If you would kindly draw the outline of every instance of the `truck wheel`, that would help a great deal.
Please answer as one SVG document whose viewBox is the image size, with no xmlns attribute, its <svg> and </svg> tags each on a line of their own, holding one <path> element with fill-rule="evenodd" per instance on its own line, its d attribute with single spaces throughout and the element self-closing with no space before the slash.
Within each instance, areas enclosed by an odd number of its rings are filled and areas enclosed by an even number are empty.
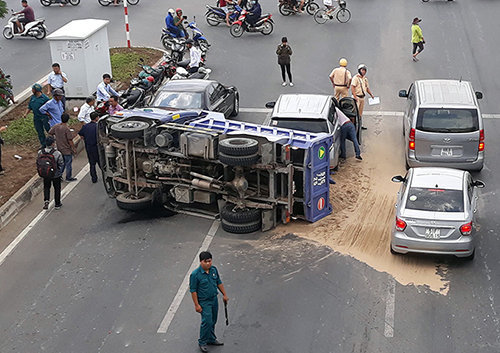
<svg viewBox="0 0 500 353">
<path fill-rule="evenodd" d="M 114 137 L 119 138 L 129 139 L 138 138 L 143 136 L 145 130 L 149 127 L 148 123 L 141 121 L 127 120 L 129 121 L 120 122 L 115 124 L 111 126 L 111 132 Z"/>
<path fill-rule="evenodd" d="M 229 138 L 219 141 L 219 152 L 228 156 L 247 156 L 256 154 L 258 151 L 258 143 L 256 140 L 248 138 Z"/>
<path fill-rule="evenodd" d="M 235 205 L 228 203 L 221 209 L 221 213 L 220 215 L 223 220 L 233 223 L 240 224 L 252 222 L 259 220 L 261 220 L 261 213 L 260 209 L 250 208 L 243 209 L 235 208 Z"/>
<path fill-rule="evenodd" d="M 261 221 L 259 218 L 259 220 L 247 223 L 235 223 L 229 222 L 223 219 L 222 220 L 222 227 L 226 232 L 238 234 L 242 234 L 251 233 L 260 230 L 262 225 L 261 226 Z"/>
<path fill-rule="evenodd" d="M 257 163 L 260 157 L 258 154 L 256 154 L 248 156 L 231 156 L 221 153 L 219 153 L 219 158 L 220 162 L 229 166 L 249 166 L 253 165 Z"/>
<path fill-rule="evenodd" d="M 128 192 L 120 194 L 116 197 L 117 206 L 121 209 L 131 211 L 137 211 L 145 208 L 150 205 L 151 205 L 152 201 L 152 194 L 145 192 L 140 192 L 137 197 L 134 193 Z"/>
</svg>

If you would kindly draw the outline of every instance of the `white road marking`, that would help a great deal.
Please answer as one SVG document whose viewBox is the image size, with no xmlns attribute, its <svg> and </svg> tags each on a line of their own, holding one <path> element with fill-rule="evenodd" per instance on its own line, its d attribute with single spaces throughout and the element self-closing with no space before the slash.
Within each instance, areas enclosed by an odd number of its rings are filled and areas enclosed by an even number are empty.
<svg viewBox="0 0 500 353">
<path fill-rule="evenodd" d="M 33 227 L 45 216 L 52 212 L 54 204 L 54 200 L 50 201 L 49 210 L 42 210 L 21 232 L 4 250 L 0 255 L 0 265 L 2 265 L 5 260 L 14 250 L 17 246 L 26 236 Z M 89 171 L 89 164 L 86 164 L 78 174 L 77 176 L 77 181 L 69 183 L 64 188 L 61 193 L 61 200 L 64 200 L 67 195 L 72 191 L 85 176 Z"/>
<path fill-rule="evenodd" d="M 373 110 L 375 111 L 364 111 L 364 115 L 367 116 L 387 116 L 402 117 L 404 113 L 400 111 L 377 111 Z M 240 108 L 239 112 L 246 113 L 270 113 L 272 109 L 262 108 Z M 482 114 L 483 118 L 486 119 L 500 119 L 500 114 Z"/>
<path fill-rule="evenodd" d="M 392 278 L 389 283 L 388 288 L 386 300 L 385 328 L 384 332 L 385 336 L 389 338 L 394 336 L 394 326 L 395 304 L 395 296 L 396 282 L 394 278 Z"/>
<path fill-rule="evenodd" d="M 211 243 L 215 235 L 220 224 L 220 221 L 214 221 L 211 226 L 203 242 L 195 256 L 192 263 L 185 276 L 173 300 L 156 333 L 166 333 L 189 287 L 189 281 L 190 275 L 199 265 L 199 261 L 198 254 L 203 251 L 206 251 Z"/>
</svg>

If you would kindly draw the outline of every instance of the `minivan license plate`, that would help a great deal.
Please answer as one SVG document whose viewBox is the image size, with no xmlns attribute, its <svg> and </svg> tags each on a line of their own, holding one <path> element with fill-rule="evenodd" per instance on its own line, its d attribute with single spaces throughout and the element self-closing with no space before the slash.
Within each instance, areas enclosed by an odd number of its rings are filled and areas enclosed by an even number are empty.
<svg viewBox="0 0 500 353">
<path fill-rule="evenodd" d="M 425 238 L 428 239 L 440 239 L 440 229 L 432 228 L 426 228 L 425 234 Z"/>
<path fill-rule="evenodd" d="M 453 149 L 451 148 L 441 148 L 441 156 L 448 157 L 452 157 L 453 155 Z"/>
</svg>

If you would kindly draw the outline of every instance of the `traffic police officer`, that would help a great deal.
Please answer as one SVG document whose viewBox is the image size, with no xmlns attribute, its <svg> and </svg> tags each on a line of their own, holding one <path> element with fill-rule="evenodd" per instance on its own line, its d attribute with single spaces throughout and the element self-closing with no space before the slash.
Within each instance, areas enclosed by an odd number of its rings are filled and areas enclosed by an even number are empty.
<svg viewBox="0 0 500 353">
<path fill-rule="evenodd" d="M 190 278 L 190 290 L 195 307 L 196 312 L 201 313 L 200 337 L 198 341 L 201 352 L 208 352 L 207 345 L 223 345 L 223 343 L 217 340 L 215 333 L 215 325 L 217 321 L 218 309 L 217 289 L 223 294 L 223 299 L 224 303 L 228 303 L 228 298 L 216 267 L 212 265 L 212 257 L 211 253 L 207 251 L 202 251 L 199 256 L 200 262 L 200 266 L 191 273 Z"/>
<path fill-rule="evenodd" d="M 365 99 L 366 94 L 369 94 L 372 98 L 374 97 L 369 87 L 368 79 L 366 77 L 367 68 L 365 64 L 360 64 L 358 67 L 358 74 L 352 79 L 351 88 L 352 94 L 357 103 L 360 118 L 362 117 L 364 109 Z"/>
<path fill-rule="evenodd" d="M 349 92 L 349 88 L 351 83 L 351 74 L 349 70 L 347 70 L 347 61 L 345 58 L 341 58 L 339 62 L 340 67 L 335 68 L 331 73 L 329 77 L 333 85 L 335 93 L 335 98 L 338 100 L 343 97 L 347 97 Z"/>
</svg>

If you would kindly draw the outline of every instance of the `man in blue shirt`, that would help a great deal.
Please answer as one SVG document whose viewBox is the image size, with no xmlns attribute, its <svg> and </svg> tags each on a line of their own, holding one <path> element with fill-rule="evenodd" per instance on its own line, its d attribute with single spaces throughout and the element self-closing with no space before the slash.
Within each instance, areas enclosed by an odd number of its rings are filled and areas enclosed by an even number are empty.
<svg viewBox="0 0 500 353">
<path fill-rule="evenodd" d="M 168 31 L 174 35 L 174 37 L 181 37 L 181 34 L 179 29 L 174 23 L 174 16 L 175 12 L 172 8 L 168 10 L 168 13 L 165 19 L 166 26 Z"/>
<path fill-rule="evenodd" d="M 78 134 L 83 137 L 85 143 L 85 147 L 90 166 L 90 174 L 92 183 L 97 183 L 98 179 L 96 171 L 96 164 L 100 166 L 98 151 L 97 138 L 97 122 L 99 118 L 99 114 L 96 112 L 92 112 L 90 115 L 91 122 L 87 124 L 83 125 L 81 129 Z"/>
<path fill-rule="evenodd" d="M 48 115 L 49 119 L 49 123 L 50 127 L 52 127 L 57 124 L 61 123 L 61 116 L 64 112 L 64 108 L 62 103 L 62 99 L 65 94 L 59 89 L 55 89 L 53 92 L 53 98 L 47 102 L 39 108 L 40 113 Z"/>
<path fill-rule="evenodd" d="M 118 94 L 110 85 L 111 80 L 111 76 L 108 74 L 104 74 L 103 77 L 103 82 L 100 83 L 97 87 L 97 101 L 100 102 L 107 102 L 112 95 L 118 96 Z"/>
<path fill-rule="evenodd" d="M 223 295 L 224 304 L 228 302 L 228 298 L 216 267 L 212 265 L 212 257 L 211 253 L 207 251 L 202 251 L 199 256 L 200 262 L 200 266 L 191 273 L 190 278 L 190 290 L 195 307 L 196 312 L 201 313 L 200 337 L 198 341 L 201 352 L 208 352 L 207 345 L 223 345 L 223 343 L 217 340 L 215 333 L 215 325 L 217 321 L 218 309 L 218 298 L 217 300 L 218 289 Z"/>
<path fill-rule="evenodd" d="M 47 83 L 49 86 L 49 94 L 56 89 L 60 89 L 65 95 L 64 84 L 68 82 L 67 78 L 67 75 L 63 72 L 61 70 L 59 63 L 53 63 L 52 66 L 53 72 L 48 75 Z M 65 109 L 65 98 L 63 95 L 62 104 L 63 102 L 63 106 Z"/>
<path fill-rule="evenodd" d="M 27 110 L 23 116 L 25 119 L 31 110 L 33 113 L 33 118 L 34 126 L 36 131 L 42 148 L 46 146 L 46 137 L 45 132 L 48 132 L 50 129 L 49 120 L 47 115 L 40 112 L 40 107 L 50 100 L 42 91 L 42 86 L 39 84 L 34 84 L 32 87 L 32 92 L 33 94 L 30 99 Z"/>
</svg>

